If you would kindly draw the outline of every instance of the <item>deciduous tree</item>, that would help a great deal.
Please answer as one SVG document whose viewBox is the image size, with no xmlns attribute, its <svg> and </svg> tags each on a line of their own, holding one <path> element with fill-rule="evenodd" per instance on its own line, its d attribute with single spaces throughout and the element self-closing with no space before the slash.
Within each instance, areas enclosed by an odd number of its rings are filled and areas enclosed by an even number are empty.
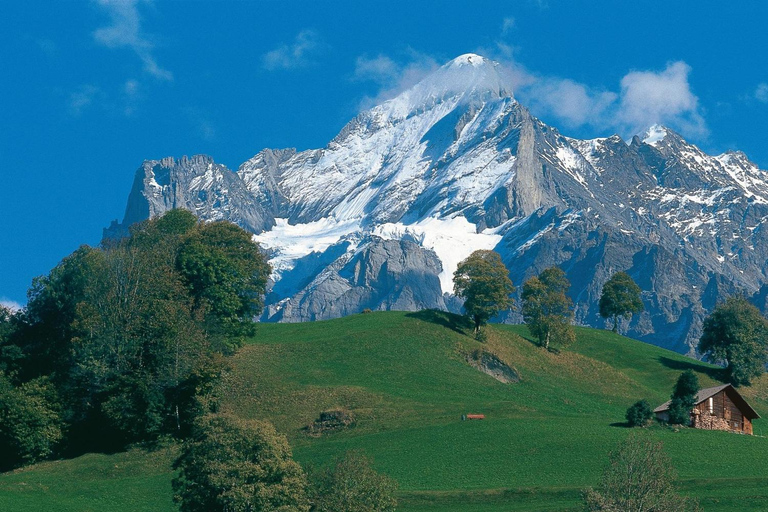
<svg viewBox="0 0 768 512">
<path fill-rule="evenodd" d="M 510 296 L 516 290 L 509 277 L 509 271 L 503 263 L 498 253 L 488 250 L 479 250 L 474 252 L 466 259 L 459 264 L 454 274 L 454 287 L 456 295 L 464 299 L 464 310 L 474 323 L 476 335 L 479 331 L 480 327 L 497 314 L 512 307 L 514 301 Z"/>
<path fill-rule="evenodd" d="M 397 502 L 395 494 L 398 484 L 390 478 L 375 471 L 372 467 L 370 459 L 356 452 L 348 452 L 342 457 L 337 459 L 331 467 L 320 474 L 313 487 L 314 509 L 318 512 L 389 512 L 396 510 Z"/>
<path fill-rule="evenodd" d="M 767 359 L 768 337 L 768 322 L 760 313 L 758 309 L 742 297 L 731 297 L 717 307 L 704 322 L 703 333 L 698 345 L 698 351 L 712 361 L 725 364 L 731 382 L 735 385 L 750 385 L 752 381 L 763 373 Z"/>
<path fill-rule="evenodd" d="M 299 464 L 294 461 L 286 437 L 278 433 L 270 423 L 221 415 L 210 415 L 202 418 L 197 424 L 193 439 L 186 442 L 174 466 L 179 472 L 172 482 L 176 499 L 182 512 L 303 512 L 310 510 L 306 491 L 306 477 Z"/>
<path fill-rule="evenodd" d="M 572 302 L 566 293 L 570 284 L 563 271 L 556 266 L 543 270 L 539 276 L 531 278 L 524 283 L 521 296 L 523 317 L 532 335 L 536 337 L 541 345 L 549 350 L 551 344 L 566 346 L 575 341 L 575 333 L 571 324 L 573 317 Z"/>
<path fill-rule="evenodd" d="M 604 284 L 599 304 L 600 315 L 605 318 L 613 318 L 613 332 L 617 332 L 618 328 L 618 318 L 621 316 L 625 318 L 630 318 L 632 314 L 638 313 L 644 311 L 644 306 L 640 297 L 641 290 L 631 277 L 625 272 L 617 272 Z"/>
<path fill-rule="evenodd" d="M 678 494 L 674 486 L 675 472 L 661 442 L 655 442 L 643 435 L 633 433 L 609 455 L 610 463 L 603 473 L 598 489 L 587 489 L 584 494 L 586 509 L 591 512 L 695 512 L 699 510 L 698 503 L 694 500 Z"/>
</svg>

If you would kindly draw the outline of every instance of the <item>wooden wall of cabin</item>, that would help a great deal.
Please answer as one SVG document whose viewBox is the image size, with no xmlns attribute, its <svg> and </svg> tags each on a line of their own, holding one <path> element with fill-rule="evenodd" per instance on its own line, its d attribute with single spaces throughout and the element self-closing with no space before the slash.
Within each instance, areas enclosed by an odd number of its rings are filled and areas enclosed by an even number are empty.
<svg viewBox="0 0 768 512">
<path fill-rule="evenodd" d="M 741 411 L 727 394 L 726 389 L 712 396 L 712 415 L 718 418 L 724 419 L 728 425 L 728 430 L 752 434 L 752 423 L 748 418 L 744 417 Z M 705 399 L 702 403 L 698 404 L 694 407 L 694 411 L 700 414 L 710 414 L 709 399 Z"/>
</svg>

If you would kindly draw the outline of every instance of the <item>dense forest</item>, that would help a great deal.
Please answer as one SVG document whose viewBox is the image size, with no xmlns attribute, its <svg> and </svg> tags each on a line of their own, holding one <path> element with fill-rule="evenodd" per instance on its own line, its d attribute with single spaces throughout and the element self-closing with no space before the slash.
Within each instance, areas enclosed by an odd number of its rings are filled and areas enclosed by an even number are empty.
<svg viewBox="0 0 768 512">
<path fill-rule="evenodd" d="M 162 435 L 187 436 L 195 418 L 217 408 L 216 384 L 227 364 L 224 355 L 231 354 L 254 327 L 253 320 L 260 311 L 270 267 L 249 234 L 230 222 L 201 223 L 186 210 L 173 210 L 161 217 L 135 225 L 127 238 L 106 241 L 98 248 L 83 246 L 59 263 L 49 274 L 35 279 L 29 291 L 27 307 L 14 314 L 4 309 L 0 311 L 0 415 L 5 419 L 0 426 L 0 469 L 7 469 L 57 455 L 70 455 L 93 450 L 114 450 L 136 442 L 152 442 Z"/>
</svg>

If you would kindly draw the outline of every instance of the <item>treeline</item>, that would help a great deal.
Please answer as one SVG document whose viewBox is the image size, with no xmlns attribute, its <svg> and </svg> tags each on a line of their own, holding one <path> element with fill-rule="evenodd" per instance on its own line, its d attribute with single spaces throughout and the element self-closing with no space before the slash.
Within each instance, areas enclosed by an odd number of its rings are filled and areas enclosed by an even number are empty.
<svg viewBox="0 0 768 512">
<path fill-rule="evenodd" d="M 6 469 L 59 454 L 76 454 L 84 451 L 118 449 L 130 443 L 152 441 L 165 434 L 187 436 L 196 418 L 217 409 L 217 383 L 227 364 L 223 355 L 232 353 L 254 326 L 253 318 L 261 312 L 269 265 L 247 232 L 228 222 L 199 223 L 192 213 L 174 209 L 163 216 L 134 226 L 128 238 L 106 242 L 99 248 L 83 246 L 62 261 L 47 275 L 35 279 L 28 293 L 28 306 L 14 314 L 0 309 L 0 469 Z"/>
</svg>

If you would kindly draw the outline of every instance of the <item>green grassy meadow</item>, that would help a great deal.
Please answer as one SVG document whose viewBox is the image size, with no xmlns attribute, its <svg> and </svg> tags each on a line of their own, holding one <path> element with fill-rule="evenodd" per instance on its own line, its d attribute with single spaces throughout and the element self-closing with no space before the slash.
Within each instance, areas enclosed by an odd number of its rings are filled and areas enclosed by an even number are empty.
<svg viewBox="0 0 768 512">
<path fill-rule="evenodd" d="M 486 344 L 477 343 L 469 335 L 470 329 L 459 316 L 427 311 L 418 313 L 393 312 L 362 314 L 325 322 L 260 325 L 258 334 L 232 359 L 233 371 L 225 381 L 225 410 L 241 416 L 271 420 L 290 439 L 296 459 L 306 466 L 320 466 L 347 450 L 360 450 L 373 457 L 376 468 L 400 483 L 399 511 L 463 511 L 580 510 L 580 489 L 597 483 L 610 451 L 631 431 L 622 425 L 627 407 L 643 397 L 654 406 L 667 400 L 680 371 L 690 368 L 698 373 L 702 387 L 718 384 L 719 368 L 605 331 L 578 328 L 576 344 L 556 355 L 534 345 L 525 326 L 491 325 Z M 170 490 L 172 447 L 150 452 L 135 450 L 113 455 L 90 454 L 76 459 L 45 463 L 0 476 L 0 510 L 124 511 L 174 510 Z M 754 424 L 756 436 L 659 427 L 647 428 L 648 434 L 662 441 L 678 472 L 681 491 L 699 498 L 704 510 L 768 510 L 768 438 L 768 423 L 759 419 Z M 521 383 L 503 384 L 466 364 L 465 355 L 477 349 L 490 350 L 522 375 Z M 358 422 L 354 428 L 313 439 L 302 430 L 323 410 L 341 406 L 353 412 Z M 768 415 L 768 381 L 765 377 L 743 393 L 761 415 Z M 484 413 L 486 421 L 460 421 L 464 413 Z"/>
</svg>

